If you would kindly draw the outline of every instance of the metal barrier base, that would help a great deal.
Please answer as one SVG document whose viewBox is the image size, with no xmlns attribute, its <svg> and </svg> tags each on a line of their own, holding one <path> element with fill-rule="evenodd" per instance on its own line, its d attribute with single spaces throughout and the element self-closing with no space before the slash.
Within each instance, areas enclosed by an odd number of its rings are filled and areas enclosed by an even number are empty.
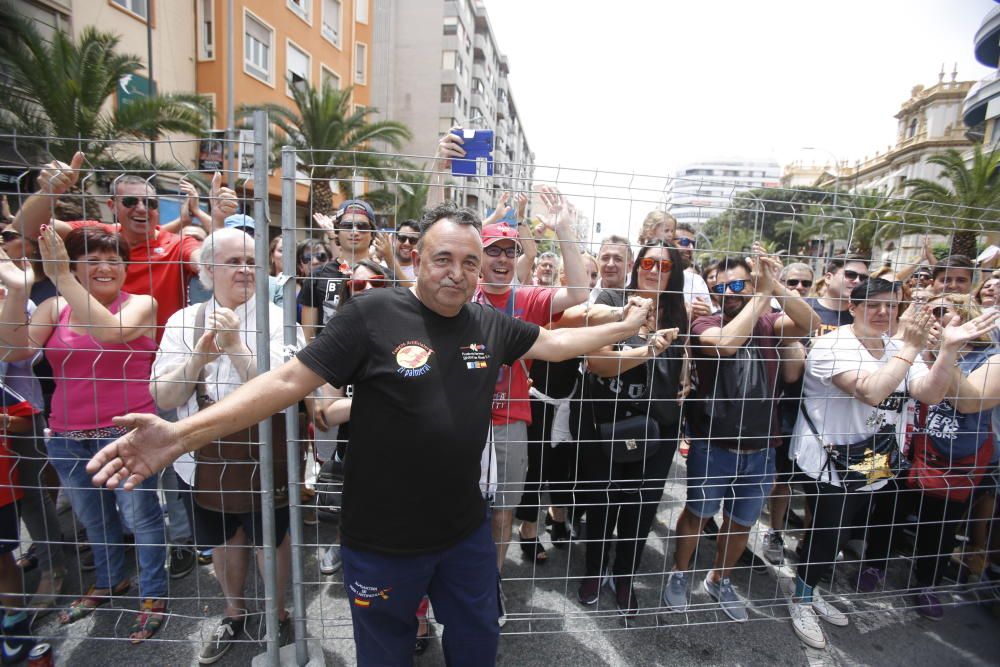
<svg viewBox="0 0 1000 667">
<path fill-rule="evenodd" d="M 308 638 L 307 641 L 309 661 L 300 665 L 296 659 L 296 647 L 294 643 L 284 646 L 280 648 L 278 665 L 273 667 L 325 667 L 326 663 L 321 640 L 317 638 Z M 256 655 L 251 662 L 251 667 L 265 667 L 269 665 L 267 652 Z"/>
</svg>

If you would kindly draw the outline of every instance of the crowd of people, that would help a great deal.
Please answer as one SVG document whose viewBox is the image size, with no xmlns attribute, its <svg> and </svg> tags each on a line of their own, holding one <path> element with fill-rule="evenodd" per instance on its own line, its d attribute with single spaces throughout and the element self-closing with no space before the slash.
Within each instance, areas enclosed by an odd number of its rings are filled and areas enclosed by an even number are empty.
<svg viewBox="0 0 1000 667">
<path fill-rule="evenodd" d="M 421 220 L 403 220 L 387 231 L 367 201 L 345 200 L 333 216 L 314 215 L 311 235 L 290 249 L 240 208 L 235 192 L 213 178 L 209 213 L 187 183 L 178 221 L 160 222 L 156 188 L 128 174 L 113 181 L 107 205 L 112 223 L 54 216 L 56 202 L 80 179 L 84 155 L 41 169 L 37 193 L 25 199 L 0 236 L 0 343 L 5 401 L 0 479 L 0 571 L 4 663 L 21 661 L 33 644 L 31 618 L 63 601 L 65 545 L 76 542 L 92 551 L 93 583 L 58 614 L 60 624 L 74 623 L 132 588 L 124 546 L 135 541 L 140 603 L 127 635 L 136 644 L 155 636 L 170 612 L 169 579 L 183 577 L 201 562 L 212 562 L 226 608 L 198 655 L 202 665 L 216 662 L 247 633 L 249 560 L 264 556 L 257 423 L 272 417 L 279 642 L 292 639 L 285 597 L 291 574 L 290 505 L 313 497 L 299 480 L 287 479 L 284 408 L 298 403 L 312 457 L 344 471 L 338 537 L 317 555 L 323 576 L 342 571 L 360 664 L 407 664 L 429 644 L 431 605 L 449 664 L 493 664 L 507 611 L 503 575 L 512 543 L 533 569 L 546 565 L 552 549 L 581 548 L 583 565 L 569 573 L 580 605 L 592 609 L 607 586 L 622 617 L 689 610 L 694 579 L 730 620 L 744 623 L 753 614 L 736 571 L 794 564 L 794 576 L 783 579 L 792 631 L 809 647 L 827 645 L 820 623 L 849 624 L 832 591 L 837 581 L 868 595 L 886 592 L 891 549 L 902 549 L 912 561 L 911 607 L 926 619 L 942 618 L 944 576 L 1000 581 L 1000 552 L 995 529 L 1000 409 L 999 278 L 961 255 L 886 271 L 861 255 L 835 255 L 823 265 L 784 260 L 757 243 L 743 256 L 714 257 L 698 248 L 698 233 L 659 209 L 647 215 L 635 240 L 611 234 L 590 251 L 575 240 L 577 209 L 555 188 L 540 186 L 536 228 L 528 221 L 528 196 L 505 197 L 486 220 L 434 193 Z M 657 572 L 658 599 L 641 599 L 644 553 L 668 480 L 683 480 L 687 497 L 668 538 L 668 571 Z M 270 371 L 258 375 L 257 311 L 269 309 Z M 256 303 L 255 244 L 268 243 L 268 302 Z M 286 362 L 282 308 L 296 309 L 298 354 Z M 448 133 L 439 144 L 439 169 L 464 155 L 461 136 Z M 55 513 L 61 496 L 83 531 L 63 537 Z M 42 571 L 39 587 L 26 604 L 21 567 Z M 699 570 L 697 545 L 707 535 L 716 541 L 709 568 Z M 960 536 L 966 541 L 957 575 L 948 570 Z M 759 522 L 767 527 L 762 545 L 749 540 Z M 793 526 L 801 536 L 794 551 L 785 543 Z M 21 552 L 21 522 L 34 546 Z M 856 554 L 855 567 L 841 565 L 844 552 Z M 802 496 L 804 516 L 790 507 Z"/>
</svg>

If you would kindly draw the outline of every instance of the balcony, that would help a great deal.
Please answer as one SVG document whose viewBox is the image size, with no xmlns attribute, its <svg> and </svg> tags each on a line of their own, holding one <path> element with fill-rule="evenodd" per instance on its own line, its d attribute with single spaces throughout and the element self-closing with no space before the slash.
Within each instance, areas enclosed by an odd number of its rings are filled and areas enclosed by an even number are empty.
<svg viewBox="0 0 1000 667">
<path fill-rule="evenodd" d="M 986 67 L 997 68 L 1000 57 L 1000 6 L 993 8 L 984 19 L 974 38 L 975 50 L 975 58 Z"/>
<path fill-rule="evenodd" d="M 970 89 L 963 103 L 962 112 L 963 121 L 967 127 L 972 128 L 985 121 L 988 107 L 991 100 L 1000 97 L 1000 72 L 996 72 L 979 81 Z"/>
</svg>

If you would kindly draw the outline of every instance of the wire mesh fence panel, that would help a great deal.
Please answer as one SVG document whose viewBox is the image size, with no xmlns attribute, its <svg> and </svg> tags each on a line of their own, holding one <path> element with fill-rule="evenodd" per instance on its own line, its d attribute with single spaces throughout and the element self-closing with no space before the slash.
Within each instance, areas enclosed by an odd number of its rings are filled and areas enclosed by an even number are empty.
<svg viewBox="0 0 1000 667">
<path fill-rule="evenodd" d="M 952 252 L 969 230 L 976 239 L 997 229 L 991 211 L 933 206 L 917 197 L 816 188 L 744 190 L 722 176 L 697 181 L 708 193 L 693 206 L 724 211 L 689 227 L 665 212 L 679 179 L 542 165 L 478 164 L 467 179 L 433 156 L 282 150 L 280 164 L 269 155 L 261 117 L 248 172 L 222 174 L 149 162 L 146 141 L 109 147 L 100 159 L 46 154 L 44 139 L 0 136 L 19 148 L 24 174 L 14 199 L 17 219 L 3 231 L 1 343 L 4 347 L 9 527 L 4 563 L 31 601 L 6 601 L 8 619 L 25 610 L 34 638 L 55 643 L 58 659 L 90 664 L 94 651 L 123 660 L 248 659 L 294 641 L 300 665 L 319 647 L 349 663 L 355 651 L 352 617 L 413 593 L 386 574 L 382 586 L 358 575 L 359 561 L 427 556 L 470 537 L 470 511 L 496 544 L 497 592 L 480 585 L 481 608 L 497 600 L 502 652 L 535 635 L 618 638 L 624 631 L 696 632 L 747 621 L 773 641 L 837 646 L 849 662 L 848 635 L 823 632 L 818 620 L 864 633 L 918 614 L 932 619 L 972 603 L 996 604 L 996 431 L 1000 381 L 993 269 Z M 345 386 L 324 385 L 253 429 L 236 429 L 128 492 L 98 489 L 83 466 L 134 423 L 111 420 L 134 411 L 175 421 L 195 415 L 309 346 L 326 351 L 336 343 L 358 359 L 329 366 Z M 466 312 L 499 311 L 546 330 L 510 329 L 502 359 L 479 337 L 452 345 L 422 329 L 450 297 Z M 447 197 L 486 219 L 470 256 L 456 256 L 449 228 L 424 215 Z M 448 606 L 437 583 L 418 595 L 400 623 L 436 640 Z M 384 327 L 345 333 L 336 320 L 391 292 L 425 309 L 378 312 Z M 481 425 L 485 437 L 413 446 L 457 423 Z M 357 453 L 359 432 L 392 434 L 368 456 Z M 440 413 L 416 413 L 423 391 L 448 397 Z M 190 155 L 191 142 L 160 142 L 156 155 Z M 496 382 L 467 385 L 476 372 Z M 288 380 L 272 376 L 276 394 Z"/>
</svg>

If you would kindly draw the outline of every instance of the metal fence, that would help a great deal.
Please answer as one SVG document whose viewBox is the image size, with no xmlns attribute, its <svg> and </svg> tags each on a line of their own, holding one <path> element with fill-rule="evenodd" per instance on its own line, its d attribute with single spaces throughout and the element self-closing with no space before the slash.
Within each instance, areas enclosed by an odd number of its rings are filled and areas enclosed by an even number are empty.
<svg viewBox="0 0 1000 667">
<path fill-rule="evenodd" d="M 733 622 L 695 579 L 689 608 L 671 614 L 663 599 L 679 541 L 676 529 L 689 492 L 688 447 L 724 440 L 710 433 L 697 439 L 684 427 L 660 437 L 671 456 L 657 472 L 641 464 L 622 478 L 612 466 L 602 476 L 533 479 L 535 499 L 494 507 L 534 518 L 548 561 L 532 558 L 515 528 L 502 574 L 508 615 L 502 642 L 518 636 L 688 628 Z M 228 660 L 246 660 L 263 650 L 267 664 L 277 664 L 284 635 L 279 617 L 287 604 L 281 582 L 288 582 L 296 664 L 306 664 L 322 647 L 351 659 L 350 606 L 340 571 L 328 576 L 321 571 L 325 551 L 339 540 L 338 512 L 319 505 L 314 491 L 320 456 L 328 460 L 344 439 L 315 431 L 292 405 L 285 410 L 290 560 L 282 563 L 277 542 L 271 421 L 259 425 L 260 503 L 263 518 L 260 572 L 250 565 L 245 602 L 253 625 Z M 888 260 L 893 274 L 920 262 L 926 238 L 944 245 L 964 222 L 981 221 L 984 211 L 924 210 L 901 198 L 862 199 L 845 192 L 770 189 L 765 196 L 734 192 L 728 212 L 695 231 L 694 264 L 752 255 L 751 242 L 764 240 L 785 264 L 800 261 L 811 267 L 817 284 L 831 255 L 853 246 L 867 246 L 872 271 Z M 544 226 L 550 213 L 537 195 L 541 184 L 554 186 L 577 209 L 574 221 L 579 250 L 595 255 L 594 272 L 602 273 L 601 240 L 613 233 L 629 238 L 635 253 L 646 215 L 664 208 L 672 178 L 534 165 L 496 164 L 495 174 L 468 181 L 438 172 L 432 157 L 332 152 L 322 155 L 351 176 L 351 186 L 376 195 L 382 236 L 390 242 L 400 221 L 394 214 L 421 186 L 446 187 L 451 196 L 483 208 L 506 192 L 530 196 L 527 215 Z M 33 605 L 35 637 L 54 642 L 60 662 L 90 664 L 114 655 L 125 662 L 190 660 L 211 636 L 226 603 L 213 569 L 206 566 L 170 582 L 168 623 L 143 647 L 125 647 L 127 629 L 142 598 L 126 592 L 81 621 L 63 626 L 41 605 Z M 254 246 L 256 303 L 272 303 L 280 290 L 283 356 L 289 359 L 298 345 L 299 291 L 308 289 L 312 280 L 293 252 L 302 240 L 337 235 L 315 221 L 310 203 L 300 204 L 302 189 L 319 181 L 309 175 L 330 164 L 312 164 L 288 147 L 280 153 L 280 231 L 264 224 L 271 219 L 267 184 L 273 172 L 265 115 L 254 116 L 252 187 L 235 196 L 258 223 Z M 884 521 L 868 511 L 851 541 L 842 543 L 822 588 L 852 621 L 916 608 L 913 596 L 925 588 L 910 571 L 922 523 L 893 510 Z M 750 527 L 749 552 L 729 570 L 738 592 L 747 600 L 753 623 L 787 622 L 787 604 L 809 515 L 805 508 L 818 491 L 800 475 L 792 485 L 776 492 L 790 503 L 792 524 L 777 526 L 766 501 Z M 955 550 L 948 557 L 943 579 L 936 588 L 946 607 L 995 601 L 995 581 L 988 577 L 995 499 L 995 456 L 988 477 L 977 483 L 976 502 L 948 514 L 944 528 L 961 534 Z M 638 607 L 623 621 L 614 595 L 598 591 L 595 604 L 580 604 L 577 590 L 588 577 L 586 552 L 596 544 L 609 554 L 633 546 L 624 517 L 644 510 L 652 524 L 633 573 Z M 22 553 L 52 544 L 60 553 L 53 562 L 67 567 L 65 586 L 53 607 L 64 608 L 95 580 L 85 565 L 85 541 L 72 510 L 56 514 L 63 538 L 43 512 L 40 535 L 28 501 L 21 501 Z M 552 442 L 553 412 L 539 409 L 541 440 L 514 438 L 509 447 L 532 451 L 535 467 L 543 471 L 557 456 L 579 475 L 584 459 L 591 461 L 603 442 L 584 428 L 581 408 L 597 399 L 573 393 L 561 405 L 575 405 L 566 441 Z M 91 218 L 105 198 L 96 185 L 129 171 L 160 185 L 184 177 L 208 185 L 213 174 L 143 163 L 144 142 L 115 146 L 118 164 L 88 165 L 75 198 Z M 19 455 L 20 486 L 42 512 L 46 494 L 74 484 L 44 480 L 29 468 L 32 450 L 44 466 L 42 440 L 7 436 Z M 891 534 L 887 581 L 868 593 L 859 593 L 855 582 L 866 564 L 861 553 L 867 537 L 884 528 Z M 44 156 L 44 139 L 0 136 L 14 148 L 7 171 L 23 166 L 23 188 L 9 194 L 22 200 L 32 193 L 28 179 L 47 159 L 70 156 Z M 240 338 L 256 351 L 257 372 L 271 368 L 274 325 L 268 308 L 257 307 L 254 322 L 241 322 Z M 556 495 L 577 522 L 573 541 L 556 543 L 546 536 L 545 520 Z M 721 537 L 707 535 L 696 541 L 690 568 L 702 575 L 712 569 Z M 271 238 L 281 238 L 286 279 L 276 276 L 277 292 L 268 280 Z M 154 545 L 118 539 L 129 578 L 141 570 L 140 548 Z M 95 375 L 92 379 L 93 395 L 71 397 L 73 401 L 97 403 L 120 377 Z M 785 549 L 778 559 L 766 559 L 775 527 L 782 529 Z M 739 493 L 747 483 L 722 475 L 706 484 Z M 194 144 L 163 142 L 159 155 L 190 152 Z M 171 533 L 174 516 L 168 514 L 160 548 L 177 546 Z M 535 240 L 541 250 L 560 246 L 550 230 Z M 777 397 L 768 409 L 776 416 L 782 403 L 798 403 L 799 394 Z M 190 499 L 191 490 L 176 492 L 168 484 L 157 497 Z M 902 413 L 899 436 L 908 442 L 913 431 L 903 428 L 916 412 Z M 824 435 L 834 437 L 845 432 L 840 422 L 823 424 Z M 105 525 L 117 523 L 114 501 L 103 507 Z M 596 517 L 619 530 L 598 538 Z M 514 471 L 499 470 L 498 496 L 503 496 L 505 481 Z M 101 357 L 104 348 L 84 345 L 75 351 Z M 389 167 L 366 167 L 373 155 L 385 159 Z M 652 493 L 638 496 L 629 486 L 639 481 Z M 122 516 L 123 527 L 137 533 L 134 517 Z M 695 394 L 685 402 L 689 409 L 708 400 Z M 36 576 L 27 571 L 22 582 L 30 593 Z M 328 247 L 327 260 L 337 259 L 337 246 Z M 170 197 L 160 199 L 161 223 Z M 704 206 L 730 203 L 711 196 Z"/>
</svg>

